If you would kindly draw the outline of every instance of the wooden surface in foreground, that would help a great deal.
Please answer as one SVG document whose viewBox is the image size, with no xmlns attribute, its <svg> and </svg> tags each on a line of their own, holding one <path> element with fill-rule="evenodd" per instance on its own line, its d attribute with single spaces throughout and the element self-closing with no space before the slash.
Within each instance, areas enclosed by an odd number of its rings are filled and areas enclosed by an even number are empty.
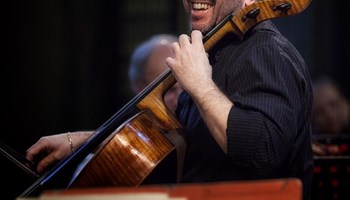
<svg viewBox="0 0 350 200">
<path fill-rule="evenodd" d="M 110 199 L 117 200 L 121 199 L 126 200 L 131 199 L 144 200 L 148 199 L 157 200 L 208 200 L 228 200 L 232 199 L 237 200 L 302 200 L 302 185 L 300 179 L 274 179 L 272 180 L 237 181 L 212 183 L 190 184 L 164 185 L 152 185 L 136 187 L 118 187 L 96 188 L 73 189 L 61 190 L 54 190 L 44 191 L 38 198 L 25 198 L 20 200 L 61 200 L 65 199 L 76 200 L 89 199 L 108 200 Z"/>
</svg>

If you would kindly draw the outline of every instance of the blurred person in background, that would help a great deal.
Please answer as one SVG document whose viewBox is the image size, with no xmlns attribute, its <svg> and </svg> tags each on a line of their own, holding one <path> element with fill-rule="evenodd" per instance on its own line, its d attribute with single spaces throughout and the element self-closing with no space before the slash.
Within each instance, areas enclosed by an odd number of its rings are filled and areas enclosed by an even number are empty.
<svg viewBox="0 0 350 200">
<path fill-rule="evenodd" d="M 330 156 L 349 155 L 350 127 L 350 105 L 349 101 L 336 83 L 332 79 L 325 77 L 315 80 L 313 83 L 314 110 L 313 123 L 313 154 L 316 156 Z"/>
<path fill-rule="evenodd" d="M 172 42 L 177 41 L 177 37 L 167 34 L 159 34 L 152 37 L 138 46 L 133 53 L 129 67 L 129 78 L 132 89 L 135 95 L 140 92 L 154 80 L 163 72 L 168 68 L 165 62 L 166 57 L 174 55 L 170 46 Z M 177 98 L 179 94 L 182 90 L 179 84 L 177 83 L 165 94 L 164 101 L 170 110 L 174 113 L 177 105 Z"/>
<path fill-rule="evenodd" d="M 314 110 L 313 125 L 315 134 L 333 134 L 350 133 L 350 107 L 349 101 L 345 96 L 336 83 L 332 80 L 328 78 L 323 78 L 318 80 L 314 81 L 313 86 L 314 106 Z"/>
</svg>

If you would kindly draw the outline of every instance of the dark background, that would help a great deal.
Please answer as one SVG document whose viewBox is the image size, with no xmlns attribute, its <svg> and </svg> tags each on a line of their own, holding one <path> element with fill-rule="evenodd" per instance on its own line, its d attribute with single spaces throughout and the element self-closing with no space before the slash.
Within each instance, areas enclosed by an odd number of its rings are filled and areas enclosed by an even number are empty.
<svg viewBox="0 0 350 200">
<path fill-rule="evenodd" d="M 95 129 L 116 112 L 132 98 L 127 77 L 127 69 L 131 52 L 138 43 L 155 34 L 162 33 L 178 34 L 187 32 L 186 20 L 183 14 L 182 0 L 153 0 L 141 1 L 133 0 L 123 1 L 108 0 L 98 1 L 88 0 L 20 1 L 16 0 L 3 2 L 2 23 L 2 42 L 3 46 L 1 74 L 2 111 L 2 126 L 1 141 L 24 155 L 26 149 L 44 135 L 77 130 Z M 350 34 L 348 24 L 349 14 L 347 1 L 334 1 L 314 0 L 306 11 L 296 16 L 273 20 L 280 29 L 296 46 L 307 62 L 312 79 L 325 75 L 332 77 L 341 87 L 350 98 L 349 77 L 349 52 L 348 47 Z M 2 184 L 7 186 L 5 190 L 10 196 L 23 191 L 27 186 L 26 181 L 16 178 L 21 172 L 1 158 L 1 162 L 5 168 Z"/>
</svg>

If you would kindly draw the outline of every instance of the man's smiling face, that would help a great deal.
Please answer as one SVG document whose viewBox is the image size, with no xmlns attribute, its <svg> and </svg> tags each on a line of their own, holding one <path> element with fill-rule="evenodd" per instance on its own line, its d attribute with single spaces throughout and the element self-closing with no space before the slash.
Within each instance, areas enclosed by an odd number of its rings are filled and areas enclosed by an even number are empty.
<svg viewBox="0 0 350 200">
<path fill-rule="evenodd" d="M 190 26 L 190 30 L 200 30 L 204 34 L 211 30 L 213 28 L 221 21 L 230 14 L 235 13 L 241 9 L 242 9 L 246 1 L 252 2 L 254 0 L 183 0 L 184 7 L 187 14 L 189 18 Z"/>
</svg>

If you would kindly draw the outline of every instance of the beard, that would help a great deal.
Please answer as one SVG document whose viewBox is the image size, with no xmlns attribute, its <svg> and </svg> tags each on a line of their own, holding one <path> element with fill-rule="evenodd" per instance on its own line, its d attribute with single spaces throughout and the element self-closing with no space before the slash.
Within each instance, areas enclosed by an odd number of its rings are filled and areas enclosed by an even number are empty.
<svg viewBox="0 0 350 200">
<path fill-rule="evenodd" d="M 238 13 L 243 7 L 243 1 L 237 0 L 235 0 L 230 3 L 230 5 L 226 5 L 219 8 L 217 8 L 217 10 L 213 12 L 212 16 L 210 17 L 208 21 L 199 23 L 200 22 L 196 22 L 196 19 L 192 19 L 190 14 L 189 16 L 190 26 L 190 31 L 197 30 L 201 31 L 203 35 L 207 34 L 209 32 L 214 28 L 223 20 L 229 15 L 233 14 L 234 15 Z"/>
<path fill-rule="evenodd" d="M 190 27 L 190 31 L 197 30 L 201 31 L 203 35 L 204 35 L 211 31 L 216 25 L 215 21 L 212 17 L 209 22 L 205 23 L 194 23 L 191 21 Z"/>
</svg>

